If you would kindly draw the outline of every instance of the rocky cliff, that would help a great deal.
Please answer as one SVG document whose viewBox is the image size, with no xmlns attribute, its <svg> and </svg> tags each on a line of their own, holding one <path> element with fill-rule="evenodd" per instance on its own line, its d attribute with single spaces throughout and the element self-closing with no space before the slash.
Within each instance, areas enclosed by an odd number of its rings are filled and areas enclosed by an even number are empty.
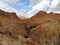
<svg viewBox="0 0 60 45">
<path fill-rule="evenodd" d="M 0 45 L 60 45 L 60 14 L 55 13 L 51 12 L 52 13 L 47 13 L 43 11 L 38 12 L 36 15 L 28 19 L 21 19 L 20 16 L 16 16 L 16 13 L 12 12 L 7 12 L 0 10 Z"/>
<path fill-rule="evenodd" d="M 27 28 L 30 28 L 29 37 L 30 38 L 34 41 L 35 41 L 41 45 L 60 45 L 60 14 L 54 13 L 50 12 L 52 13 L 48 13 L 41 11 L 40 12 L 36 14 L 36 15 L 31 18 L 27 24 Z"/>
</svg>

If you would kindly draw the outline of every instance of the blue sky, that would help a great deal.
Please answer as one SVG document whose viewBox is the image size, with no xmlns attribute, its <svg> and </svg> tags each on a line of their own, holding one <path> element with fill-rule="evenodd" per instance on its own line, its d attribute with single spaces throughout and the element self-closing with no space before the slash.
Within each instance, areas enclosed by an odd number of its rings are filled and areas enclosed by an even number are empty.
<svg viewBox="0 0 60 45">
<path fill-rule="evenodd" d="M 42 10 L 47 12 L 50 13 L 48 12 L 60 13 L 60 0 L 0 0 L 0 9 L 10 12 L 16 12 L 17 15 L 28 17 L 31 17 L 37 13 Z"/>
</svg>

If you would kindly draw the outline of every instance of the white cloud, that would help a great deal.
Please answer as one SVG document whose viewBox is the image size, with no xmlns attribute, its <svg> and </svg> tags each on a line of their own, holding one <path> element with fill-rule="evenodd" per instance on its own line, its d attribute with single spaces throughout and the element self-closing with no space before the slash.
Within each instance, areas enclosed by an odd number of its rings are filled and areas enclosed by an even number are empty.
<svg viewBox="0 0 60 45">
<path fill-rule="evenodd" d="M 2 2 L 0 1 L 0 9 L 10 12 L 16 12 L 17 13 L 17 15 L 21 15 L 22 16 L 22 15 L 29 18 L 32 17 L 35 14 L 41 10 L 45 10 L 47 7 L 51 7 L 49 9 L 47 12 L 51 12 L 52 11 L 52 12 L 60 13 L 60 0 L 52 0 L 51 5 L 48 4 L 50 3 L 50 0 L 41 0 L 41 1 L 40 0 L 30 0 L 31 5 L 32 3 L 34 3 L 34 2 L 39 2 L 39 3 L 33 6 L 32 9 L 29 12 L 25 13 L 25 10 L 22 10 L 22 9 L 21 10 L 18 10 L 8 5 L 8 4 L 3 3 L 3 1 L 10 2 L 10 3 L 14 3 L 17 4 L 18 6 L 25 5 L 22 2 L 18 2 L 18 0 L 2 0 Z M 40 1 L 40 2 L 39 1 Z"/>
<path fill-rule="evenodd" d="M 24 4 L 18 0 L 1 0 L 1 1 L 10 3 L 15 4 L 19 6 L 22 6 Z"/>
<path fill-rule="evenodd" d="M 35 2 L 39 2 L 39 0 L 30 0 L 30 4 L 34 3 Z"/>
<path fill-rule="evenodd" d="M 21 6 L 25 5 L 21 2 L 15 3 L 19 6 Z"/>
<path fill-rule="evenodd" d="M 19 0 L 1 0 L 4 1 L 14 3 L 15 3 Z"/>
<path fill-rule="evenodd" d="M 32 8 L 34 9 L 32 10 L 43 10 L 47 7 L 49 6 L 49 2 L 51 1 L 47 0 L 43 0 Z"/>
<path fill-rule="evenodd" d="M 18 10 L 12 7 L 7 4 L 3 3 L 5 2 L 0 1 L 0 9 L 8 12 L 14 12 L 18 15 L 27 17 L 26 16 L 28 15 L 25 14 L 25 10 L 21 9 L 22 10 Z"/>
<path fill-rule="evenodd" d="M 9 5 L 2 2 L 0 2 L 0 9 L 8 12 L 14 12 L 18 15 L 20 15 L 21 14 L 19 10 L 17 10 L 14 8 L 10 6 Z"/>
<path fill-rule="evenodd" d="M 43 10 L 47 8 L 48 6 L 49 8 L 47 12 L 50 13 L 48 12 L 60 13 L 60 0 L 51 0 L 53 1 L 47 0 L 42 0 L 41 2 L 31 8 L 33 9 L 31 10 L 26 14 L 31 14 L 29 16 L 31 17 L 35 14 L 41 10 Z M 51 3 L 51 4 L 50 5 L 50 3 Z"/>
<path fill-rule="evenodd" d="M 11 12 L 16 12 L 16 10 L 17 9 L 13 8 L 7 4 L 6 4 L 2 2 L 0 2 L 0 9 Z"/>
<path fill-rule="evenodd" d="M 59 2 L 59 0 L 53 0 L 51 3 L 50 8 L 55 8 L 56 6 Z"/>
<path fill-rule="evenodd" d="M 49 11 L 47 12 L 51 12 L 60 13 L 60 0 L 52 0 Z"/>
<path fill-rule="evenodd" d="M 37 13 L 38 11 L 43 10 L 49 6 L 50 0 L 42 0 L 41 2 L 36 5 L 32 7 L 31 11 L 30 11 L 26 14 L 31 14 L 30 17 Z"/>
</svg>

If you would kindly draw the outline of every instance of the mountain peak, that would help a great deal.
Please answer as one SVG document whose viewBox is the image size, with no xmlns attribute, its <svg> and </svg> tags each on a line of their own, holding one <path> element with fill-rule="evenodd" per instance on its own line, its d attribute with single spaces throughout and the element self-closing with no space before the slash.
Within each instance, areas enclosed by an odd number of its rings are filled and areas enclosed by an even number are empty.
<svg viewBox="0 0 60 45">
<path fill-rule="evenodd" d="M 39 17 L 43 16 L 47 14 L 45 11 L 39 11 L 38 13 L 33 16 L 34 17 Z"/>
<path fill-rule="evenodd" d="M 13 19 L 17 17 L 16 13 L 14 12 L 8 12 L 1 10 L 0 11 L 0 16 L 1 16 Z"/>
</svg>

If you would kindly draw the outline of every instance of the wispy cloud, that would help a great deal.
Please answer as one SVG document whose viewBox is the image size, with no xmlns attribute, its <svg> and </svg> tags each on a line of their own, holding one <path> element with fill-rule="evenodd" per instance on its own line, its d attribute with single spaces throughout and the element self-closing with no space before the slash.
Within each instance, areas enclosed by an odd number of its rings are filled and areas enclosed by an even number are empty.
<svg viewBox="0 0 60 45">
<path fill-rule="evenodd" d="M 33 6 L 32 9 L 26 14 L 31 14 L 30 17 L 32 16 L 41 10 L 43 10 L 49 6 L 50 0 L 42 0 L 42 1 L 38 3 L 38 4 Z"/>
<path fill-rule="evenodd" d="M 12 3 L 15 3 L 19 0 L 1 0 L 4 1 Z"/>
<path fill-rule="evenodd" d="M 8 12 L 16 12 L 17 15 L 19 15 L 23 14 L 22 10 L 20 13 L 20 10 L 18 10 L 10 6 L 9 5 L 2 2 L 0 2 L 0 9 Z"/>
<path fill-rule="evenodd" d="M 39 0 L 29 0 L 30 2 L 30 4 L 39 2 Z"/>
<path fill-rule="evenodd" d="M 25 0 L 27 1 L 23 0 L 0 0 L 0 9 L 2 9 L 6 11 L 12 12 L 16 12 L 17 15 L 21 15 L 27 17 L 31 17 L 41 10 L 49 12 L 52 12 L 50 11 L 60 13 L 60 0 Z"/>
<path fill-rule="evenodd" d="M 47 12 L 51 12 L 60 13 L 60 0 L 52 0 L 49 11 Z"/>
<path fill-rule="evenodd" d="M 0 2 L 0 9 L 7 11 L 11 12 L 9 11 L 16 12 L 16 10 L 17 9 L 13 8 L 7 4 L 6 4 L 2 2 Z"/>
</svg>

